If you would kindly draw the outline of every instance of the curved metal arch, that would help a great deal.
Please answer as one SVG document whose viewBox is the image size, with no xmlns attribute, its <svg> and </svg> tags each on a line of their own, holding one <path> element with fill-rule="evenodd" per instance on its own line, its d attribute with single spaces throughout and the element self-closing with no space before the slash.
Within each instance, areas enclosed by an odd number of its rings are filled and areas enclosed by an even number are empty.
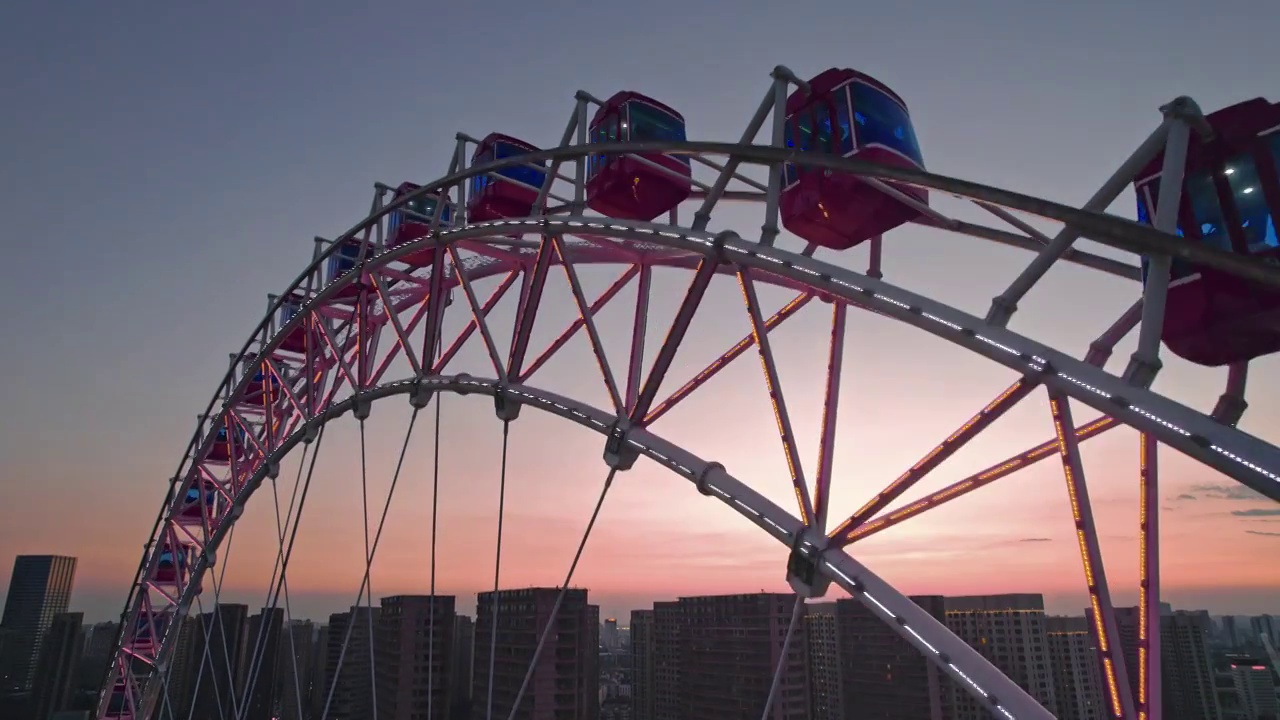
<svg viewBox="0 0 1280 720">
<path fill-rule="evenodd" d="M 308 278 L 322 268 L 339 243 L 352 239 L 401 207 L 431 193 L 439 193 L 475 177 L 529 162 L 577 160 L 593 154 L 652 153 L 720 155 L 751 164 L 789 163 L 913 185 L 1078 226 L 1084 237 L 1109 246 L 1138 254 L 1173 256 L 1270 286 L 1280 287 L 1280 268 L 1192 242 L 1116 216 L 1082 210 L 1032 196 L 933 173 L 816 153 L 799 153 L 789 149 L 758 145 L 710 142 L 615 142 L 569 145 L 485 163 L 451 173 L 373 210 L 369 215 L 341 235 L 326 251 L 319 253 L 272 306 L 237 355 L 242 358 L 250 352 L 255 338 L 268 332 L 270 322 L 283 305 L 284 298 L 306 286 Z M 219 389 L 229 385 L 237 391 L 234 368 L 225 375 Z M 218 399 L 216 395 L 204 413 L 211 414 Z"/>
<path fill-rule="evenodd" d="M 485 222 L 447 231 L 375 256 L 370 262 L 390 262 L 403 255 L 432 245 L 488 235 L 500 228 L 503 233 L 560 231 L 642 240 L 702 254 L 794 280 L 849 303 L 889 316 L 984 356 L 1021 373 L 1031 374 L 1046 384 L 1137 429 L 1153 434 L 1166 444 L 1218 470 L 1267 497 L 1280 502 L 1280 449 L 1239 429 L 1213 420 L 1210 416 L 1142 388 L 1135 387 L 1097 367 L 1002 328 L 989 326 L 982 319 L 876 279 L 783 249 L 687 229 L 674 230 L 670 226 L 602 218 L 531 218 Z"/>
<path fill-rule="evenodd" d="M 825 537 L 806 535 L 804 523 L 733 476 L 719 463 L 707 461 L 640 426 L 628 429 L 623 438 L 634 450 L 682 477 L 731 508 L 790 549 L 800 540 L 806 548 L 820 556 L 819 569 L 861 602 L 986 707 L 1007 718 L 1033 718 L 1051 720 L 1052 716 L 1030 695 L 946 627 L 840 548 L 825 548 Z M 433 393 L 476 394 L 506 398 L 596 431 L 606 438 L 615 432 L 616 415 L 564 396 L 524 385 L 503 384 L 499 379 L 474 377 L 463 373 L 392 381 L 358 393 L 334 404 L 301 425 L 268 456 L 246 483 L 231 512 L 232 522 L 220 524 L 194 566 L 177 608 L 185 616 L 217 550 L 256 489 L 268 475 L 269 469 L 324 425 L 344 415 L 356 405 L 423 390 Z M 167 629 L 156 664 L 162 673 L 174 644 Z M 148 677 L 147 694 L 158 693 L 158 683 Z M 149 710 L 152 702 L 144 699 L 142 710 Z M 172 619 L 168 629 L 177 627 Z"/>
</svg>

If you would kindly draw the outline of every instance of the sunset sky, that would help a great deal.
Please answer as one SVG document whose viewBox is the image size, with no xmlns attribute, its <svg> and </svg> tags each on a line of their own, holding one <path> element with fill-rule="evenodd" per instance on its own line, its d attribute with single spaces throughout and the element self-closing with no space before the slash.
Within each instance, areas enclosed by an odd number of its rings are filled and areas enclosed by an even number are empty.
<svg viewBox="0 0 1280 720">
<path fill-rule="evenodd" d="M 780 62 L 807 78 L 831 66 L 858 67 L 905 97 L 930 170 L 1080 205 L 1159 121 L 1160 104 L 1190 94 L 1208 111 L 1261 95 L 1280 100 L 1270 55 L 1280 27 L 1273 0 L 1138 2 L 809 3 L 513 3 L 474 4 L 383 3 L 368 11 L 347 3 L 228 3 L 212 8 L 17 2 L 0 9 L 0 134 L 7 149 L 0 187 L 9 273 L 0 287 L 6 341 L 0 344 L 0 565 L 19 553 L 61 553 L 80 557 L 73 607 L 98 620 L 117 615 L 169 477 L 223 371 L 266 306 L 309 260 L 313 235 L 335 237 L 367 213 L 373 182 L 427 181 L 443 174 L 457 133 L 506 132 L 544 146 L 556 143 L 579 88 L 604 98 L 619 89 L 637 89 L 681 110 L 693 139 L 736 141 Z M 1060 466 L 1052 460 L 850 548 L 867 565 L 909 593 L 1043 592 L 1053 612 L 1078 613 L 1086 601 Z M 885 318 L 851 311 L 831 515 L 838 523 L 1016 379 L 1008 370 Z M 782 589 L 786 549 L 679 478 L 643 461 L 617 480 L 575 579 L 611 615 L 677 595 Z M 1280 612 L 1280 508 L 1171 450 L 1162 451 L 1164 598 L 1176 606 L 1225 613 Z M 502 586 L 561 583 L 605 474 L 598 435 L 528 411 L 511 429 Z M 446 398 L 441 433 L 439 592 L 459 593 L 463 609 L 492 582 L 501 427 L 485 399 Z M 358 430 L 346 417 L 329 431 L 289 574 L 294 617 L 318 616 L 352 605 L 363 569 Z M 759 366 L 752 351 L 653 427 L 655 432 L 726 468 L 789 510 L 795 510 Z M 979 315 L 1031 256 L 959 236 L 908 227 L 885 238 L 885 280 Z M 1077 355 L 1137 297 L 1137 284 L 1074 268 L 1056 268 L 1027 298 L 1011 329 Z M 1137 434 L 1122 428 L 1085 443 L 1084 457 L 1113 592 L 1121 604 L 1137 598 Z M 420 417 L 372 576 L 375 596 L 428 589 L 432 421 Z M 814 303 L 772 336 L 807 472 L 814 474 L 830 306 Z M 908 494 L 901 505 L 1051 437 L 1047 400 L 1040 390 Z M 224 599 L 262 606 L 276 548 L 269 487 L 263 486 L 231 548 Z M 670 391 L 749 331 L 736 287 L 718 279 L 665 389 Z M 407 402 L 395 398 L 377 406 L 367 428 L 371 503 L 380 509 L 408 419 Z M 604 398 L 584 335 L 530 383 L 602 406 Z M 1169 358 L 1155 390 L 1200 409 L 1212 408 L 1226 375 Z M 1244 430 L 1274 442 L 1280 439 L 1275 357 L 1254 362 Z M 682 295 L 688 274 L 661 270 L 654 281 L 653 349 Z M 573 318 L 572 300 L 559 277 L 534 336 L 538 349 Z M 598 319 L 620 365 L 633 288 Z M 714 222 L 751 238 L 762 222 L 754 206 L 725 206 Z M 608 285 L 619 269 L 584 269 L 589 295 Z M 484 372 L 484 352 L 474 344 L 451 369 Z M 818 257 L 862 270 L 866 251 Z M 278 481 L 286 499 L 302 453 L 294 453 Z M 766 287 L 761 298 L 770 314 L 792 294 Z M 1120 345 L 1108 369 L 1119 373 L 1134 345 Z M 1127 192 L 1111 211 L 1132 217 L 1132 195 Z M 1077 423 L 1096 415 L 1077 405 Z"/>
</svg>

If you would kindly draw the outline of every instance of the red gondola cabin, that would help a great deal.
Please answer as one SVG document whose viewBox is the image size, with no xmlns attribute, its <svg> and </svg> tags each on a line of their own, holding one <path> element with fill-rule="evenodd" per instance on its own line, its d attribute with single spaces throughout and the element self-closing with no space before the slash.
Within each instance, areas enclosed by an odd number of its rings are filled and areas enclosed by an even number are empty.
<svg viewBox="0 0 1280 720">
<path fill-rule="evenodd" d="M 340 242 L 329 256 L 326 265 L 325 285 L 337 280 L 355 268 L 362 256 L 362 248 L 364 244 L 361 240 L 353 238 Z M 353 300 L 358 297 L 363 287 L 357 278 L 331 296 L 335 300 Z M 365 258 L 371 257 L 374 249 L 370 248 L 363 253 Z"/>
<path fill-rule="evenodd" d="M 425 238 L 429 235 L 430 223 L 441 201 L 441 197 L 435 193 L 427 193 L 416 198 L 390 214 L 388 222 L 388 247 L 393 248 Z M 433 263 L 435 248 L 431 247 L 403 256 L 399 260 L 412 268 L 424 267 Z M 450 228 L 454 220 L 454 204 L 446 199 L 440 208 L 437 228 Z M 409 182 L 404 182 L 397 189 L 394 196 L 396 200 L 420 189 L 419 185 Z"/>
<path fill-rule="evenodd" d="M 205 491 L 203 504 L 201 500 L 201 491 L 197 486 L 188 489 L 176 515 L 176 521 L 179 525 L 194 527 L 202 527 L 208 518 L 210 522 L 215 515 L 215 505 L 217 497 L 216 490 L 209 489 Z"/>
<path fill-rule="evenodd" d="M 215 438 L 206 457 L 206 461 L 220 463 L 229 463 L 232 453 L 232 447 L 226 427 L 221 427 L 217 430 Z M 245 432 L 241 429 L 236 432 L 234 437 L 235 453 L 237 457 L 243 457 L 246 453 L 246 447 L 248 442 Z"/>
<path fill-rule="evenodd" d="M 475 177 L 471 181 L 466 216 L 471 223 L 506 218 L 529 218 L 546 176 L 546 160 L 542 162 L 511 166 L 493 173 Z M 479 165 L 499 160 L 518 157 L 538 150 L 535 146 L 505 135 L 495 134 L 487 135 L 479 144 L 472 156 L 472 165 Z"/>
<path fill-rule="evenodd" d="M 1189 145 L 1176 234 L 1190 240 L 1271 263 L 1280 263 L 1280 242 L 1277 237 L 1276 219 L 1280 212 L 1280 105 L 1258 98 L 1207 115 L 1215 136 L 1206 142 L 1193 133 Z M 1252 283 L 1174 258 L 1162 332 L 1163 341 L 1172 353 L 1199 365 L 1216 366 L 1248 360 L 1280 350 L 1280 289 Z M 1135 182 L 1139 221 L 1150 224 L 1155 216 L 1163 155 L 1149 163 Z"/>
<path fill-rule="evenodd" d="M 594 155 L 590 157 L 586 187 L 587 203 L 591 209 L 604 215 L 624 219 L 648 221 L 670 211 L 691 195 L 691 172 L 688 158 L 658 154 L 642 154 L 635 157 L 624 155 Z M 655 100 L 631 91 L 623 91 L 614 95 L 598 109 L 589 126 L 591 143 L 663 141 L 686 141 L 685 121 L 677 111 Z"/>
<path fill-rule="evenodd" d="M 287 335 L 283 338 L 277 348 L 280 351 L 299 354 L 305 354 L 308 350 L 308 336 L 310 335 L 310 345 L 318 347 L 319 340 L 314 330 L 308 327 L 307 323 L 303 322 L 289 331 Z M 299 295 L 293 295 L 283 299 L 280 307 L 278 319 L 278 327 L 283 328 L 299 314 L 304 304 L 303 296 Z"/>
<path fill-rule="evenodd" d="M 829 69 L 811 80 L 809 93 L 797 89 L 787 100 L 786 145 L 804 151 L 854 157 L 893 166 L 924 170 L 924 163 L 906 105 L 890 88 L 867 75 L 848 69 Z M 785 168 L 780 205 L 781 222 L 788 231 L 816 245 L 834 249 L 847 249 L 919 217 L 922 213 L 851 175 L 787 164 Z M 926 190 L 895 184 L 894 188 L 923 203 L 929 202 Z"/>
</svg>

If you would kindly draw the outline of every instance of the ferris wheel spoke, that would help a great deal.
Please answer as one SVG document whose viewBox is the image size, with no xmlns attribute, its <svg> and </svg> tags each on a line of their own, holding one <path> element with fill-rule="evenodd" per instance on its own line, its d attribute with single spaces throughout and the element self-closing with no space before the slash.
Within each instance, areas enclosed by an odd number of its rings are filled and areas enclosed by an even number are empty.
<svg viewBox="0 0 1280 720">
<path fill-rule="evenodd" d="M 291 616 L 287 580 L 287 570 L 293 549 L 293 541 L 301 518 L 301 514 L 309 490 L 319 448 L 319 442 L 304 484 L 302 473 L 307 464 L 307 453 L 310 448 L 305 445 L 287 512 L 281 520 L 278 485 L 275 479 L 271 480 L 277 535 L 278 549 L 268 587 L 267 597 L 264 602 L 263 620 L 251 651 L 248 681 L 240 702 L 241 709 L 247 711 L 265 658 L 269 620 L 267 614 L 277 609 L 282 592 L 285 600 L 285 615 L 284 624 L 286 628 Z M 292 532 L 286 549 L 286 530 L 292 522 Z M 297 516 L 294 515 L 296 501 Z"/>
<path fill-rule="evenodd" d="M 489 658 L 486 709 L 486 720 L 492 720 L 494 684 L 496 657 L 499 605 L 497 596 L 499 591 L 505 503 L 506 476 L 508 456 L 510 419 L 503 420 L 499 497 L 495 555 L 493 593 L 492 599 Z"/>
<path fill-rule="evenodd" d="M 436 243 L 432 258 L 429 294 L 427 300 L 428 308 L 421 355 L 424 367 L 432 366 L 440 337 L 443 331 L 443 316 L 448 305 L 446 294 L 450 292 L 445 283 L 445 253 L 436 233 Z M 433 213 L 433 223 L 439 219 Z M 444 205 L 441 201 L 438 205 L 437 210 Z"/>
<path fill-rule="evenodd" d="M 580 313 L 571 322 L 566 329 L 551 342 L 548 346 L 523 372 L 519 378 L 519 382 L 525 383 L 580 330 L 586 325 L 583 317 Z M 603 309 L 640 271 L 640 266 L 632 264 L 617 277 L 611 285 L 602 292 L 590 306 L 587 314 L 592 317 Z"/>
<path fill-rule="evenodd" d="M 507 381 L 506 371 L 501 357 L 485 319 L 485 315 L 467 275 L 459 252 L 456 245 L 450 245 L 448 248 L 455 272 L 471 310 L 472 320 L 478 328 L 498 378 L 503 382 Z"/>
<path fill-rule="evenodd" d="M 1162 703 L 1160 601 L 1161 596 L 1159 515 L 1160 511 L 1157 456 L 1159 443 L 1150 433 L 1141 433 L 1139 440 L 1140 517 L 1139 522 L 1139 593 L 1137 710 L 1139 720 L 1160 720 L 1162 716 Z"/>
<path fill-rule="evenodd" d="M 842 542 L 838 546 L 846 545 L 863 539 L 947 503 L 1052 456 L 1059 446 L 1059 442 L 1055 437 L 946 487 L 925 498 L 887 515 L 881 516 L 846 532 Z M 1079 443 L 1116 427 L 1125 427 L 1112 417 L 1105 416 L 1075 428 L 1075 434 Z"/>
<path fill-rule="evenodd" d="M 742 339 L 660 403 L 653 407 L 642 420 L 643 425 L 648 426 L 664 415 L 735 360 L 755 345 L 755 333 L 748 333 Z M 764 322 L 766 334 L 794 315 L 816 297 L 811 293 L 801 292 Z"/>
<path fill-rule="evenodd" d="M 379 544 L 388 514 L 403 467 L 403 463 L 420 408 L 415 406 L 410 418 L 404 439 L 376 531 L 366 549 L 363 577 L 355 600 L 351 607 L 359 608 L 364 600 L 370 584 L 371 566 Z M 354 627 L 359 620 L 353 612 L 347 624 L 332 677 L 335 679 L 329 687 L 319 720 L 327 720 L 338 684 L 336 680 L 341 673 Z M 370 601 L 373 594 L 369 590 Z"/>
<path fill-rule="evenodd" d="M 440 374 L 452 359 L 466 343 L 477 328 L 477 320 L 473 316 L 455 338 L 436 363 L 432 370 L 432 374 Z M 486 300 L 479 313 L 480 319 L 486 319 L 493 309 L 502 299 L 513 285 L 520 273 L 518 269 L 507 273 L 507 274 Z"/>
<path fill-rule="evenodd" d="M 409 342 L 409 337 L 385 290 L 383 281 L 375 276 L 371 276 L 371 282 L 378 297 L 382 303 L 387 317 L 395 333 L 398 351 L 403 353 L 415 377 L 422 374 L 422 366 L 418 359 Z"/>
<path fill-rule="evenodd" d="M 631 423 L 638 422 L 646 416 L 674 359 L 675 354 L 683 340 L 718 266 L 718 259 L 703 257 L 699 261 L 693 278 L 664 340 L 656 355 L 630 416 Z"/>
<path fill-rule="evenodd" d="M 428 709 L 427 716 L 428 720 L 434 718 L 433 709 L 435 694 L 435 622 L 437 550 L 439 495 L 441 418 L 442 398 L 437 394 L 435 398 L 435 414 L 433 427 L 432 509 L 431 513 L 429 603 L 428 614 L 429 635 L 428 642 L 429 654 L 428 663 Z"/>
<path fill-rule="evenodd" d="M 847 535 L 866 522 L 917 483 L 938 466 L 971 440 L 986 429 L 1031 392 L 1040 383 L 1033 378 L 1025 377 L 1015 382 L 900 476 L 832 531 L 831 536 Z"/>
<path fill-rule="evenodd" d="M 755 343 L 760 357 L 767 389 L 770 398 L 802 521 L 807 526 L 812 525 L 815 518 L 790 419 L 786 405 L 754 284 L 749 271 L 745 268 L 740 268 L 737 274 L 751 324 Z"/>
<path fill-rule="evenodd" d="M 624 404 L 619 392 L 616 380 L 610 366 L 600 337 L 583 292 L 580 280 L 560 237 L 553 237 L 552 242 L 570 285 L 571 291 L 579 312 L 579 316 L 584 322 L 593 352 L 615 412 L 621 417 L 625 411 Z"/>
<path fill-rule="evenodd" d="M 517 313 L 508 360 L 507 377 L 518 377 L 522 375 L 524 361 L 531 335 L 534 321 L 537 314 L 550 265 L 555 251 L 551 235 L 543 235 L 532 268 L 526 271 Z"/>
<path fill-rule="evenodd" d="M 555 630 L 558 614 L 572 582 L 573 577 L 587 542 L 618 471 L 618 467 L 611 467 L 606 477 L 600 494 L 571 562 L 563 584 L 551 609 L 547 623 L 544 627 L 529 663 L 521 685 L 512 704 L 507 720 L 514 720 L 520 708 L 520 704 L 528 687 L 550 634 Z M 498 599 L 495 591 L 493 599 L 495 611 Z M 489 679 L 492 685 L 492 674 Z"/>
<path fill-rule="evenodd" d="M 815 526 L 818 533 L 825 533 L 828 515 L 829 493 L 833 464 L 845 335 L 847 306 L 841 302 L 832 303 L 833 311 L 825 394 L 821 421 L 820 440 L 814 495 Z"/>
<path fill-rule="evenodd" d="M 628 360 L 627 379 L 623 406 L 625 413 L 630 413 L 634 408 L 637 400 L 642 373 L 652 280 L 652 267 L 646 264 L 640 266 L 629 356 Z"/>
<path fill-rule="evenodd" d="M 1077 437 L 1067 429 L 1072 427 L 1070 402 L 1067 397 L 1052 388 L 1049 392 L 1051 411 L 1058 439 L 1058 447 L 1061 458 L 1087 586 L 1090 598 L 1095 637 L 1102 663 L 1103 679 L 1113 718 L 1134 718 L 1134 705 L 1125 664 L 1119 657 L 1120 640 L 1103 563 L 1082 463 L 1079 455 Z"/>
<path fill-rule="evenodd" d="M 367 640 L 370 669 L 370 691 L 372 706 L 373 720 L 377 720 L 378 713 L 376 695 L 376 659 L 374 649 L 374 632 L 373 628 L 371 568 L 373 557 L 370 547 L 368 503 L 367 448 L 365 426 L 365 419 L 360 417 L 359 422 L 362 513 L 366 562 L 365 580 L 366 590 L 365 594 L 367 627 Z M 389 507 L 391 498 L 389 493 L 386 506 Z M 460 264 L 455 259 L 455 268 L 460 268 Z M 356 623 L 356 618 L 352 617 L 351 624 Z M 386 512 L 384 508 L 384 521 Z"/>
</svg>

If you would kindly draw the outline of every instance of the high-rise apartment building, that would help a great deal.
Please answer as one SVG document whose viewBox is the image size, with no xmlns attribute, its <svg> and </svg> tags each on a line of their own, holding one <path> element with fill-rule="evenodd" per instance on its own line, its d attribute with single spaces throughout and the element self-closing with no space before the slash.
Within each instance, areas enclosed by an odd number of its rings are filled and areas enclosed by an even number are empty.
<svg viewBox="0 0 1280 720">
<path fill-rule="evenodd" d="M 653 609 L 653 701 L 654 720 L 682 720 L 684 716 L 680 696 L 682 676 L 682 650 L 687 633 L 682 605 L 678 602 L 656 602 Z"/>
<path fill-rule="evenodd" d="M 320 712 L 316 715 L 333 720 L 365 720 L 374 716 L 375 691 L 372 673 L 373 656 L 376 652 L 374 642 L 381 609 L 358 606 L 345 613 L 333 614 L 329 619 L 326 648 L 323 692 L 319 700 Z M 328 715 L 322 712 L 328 706 Z"/>
<path fill-rule="evenodd" d="M 754 594 L 687 597 L 679 599 L 686 630 L 681 648 L 680 703 L 689 719 L 710 720 L 728 720 L 763 712 L 776 668 L 782 668 L 774 703 L 766 717 L 772 720 L 799 720 L 809 717 L 809 698 L 807 680 L 807 641 L 802 627 L 797 627 L 785 654 L 783 646 L 797 598 L 793 594 L 760 593 Z"/>
<path fill-rule="evenodd" d="M 843 714 L 838 627 L 835 602 L 808 604 L 803 622 L 808 647 L 809 685 L 811 716 L 814 720 L 843 720 Z"/>
<path fill-rule="evenodd" d="M 56 712 L 69 709 L 75 687 L 76 672 L 83 646 L 82 626 L 83 613 L 60 613 L 54 616 L 44 639 L 36 666 L 31 699 L 31 718 L 42 720 Z"/>
<path fill-rule="evenodd" d="M 1252 658 L 1238 658 L 1230 661 L 1230 674 L 1242 714 L 1250 720 L 1280 718 L 1280 700 L 1272 670 L 1262 659 Z"/>
<path fill-rule="evenodd" d="M 632 665 L 632 720 L 655 720 L 654 639 L 654 610 L 635 610 L 630 615 L 630 649 Z"/>
<path fill-rule="evenodd" d="M 238 685 L 240 661 L 244 653 L 248 608 L 245 604 L 219 604 L 213 611 L 200 615 L 201 625 L 193 646 L 199 657 L 197 661 L 198 673 L 195 684 L 193 720 L 220 720 L 225 716 L 234 715 L 233 709 L 239 707 Z"/>
<path fill-rule="evenodd" d="M 307 716 L 303 710 L 307 707 L 314 675 L 313 671 L 317 629 L 314 623 L 306 620 L 292 620 L 284 629 L 277 660 L 276 679 L 276 696 L 280 709 L 280 720 L 303 720 Z"/>
<path fill-rule="evenodd" d="M 265 608 L 259 613 L 249 618 L 238 671 L 237 700 L 242 704 L 241 715 L 245 720 L 273 720 L 277 682 L 278 659 L 281 651 L 281 639 L 285 610 L 278 608 Z"/>
<path fill-rule="evenodd" d="M 469 716 L 471 707 L 474 667 L 475 624 L 472 618 L 464 615 L 455 615 L 450 676 L 452 682 L 451 701 L 453 708 L 452 717 L 456 719 L 464 719 Z"/>
<path fill-rule="evenodd" d="M 377 653 L 378 717 L 390 720 L 447 720 L 453 710 L 455 618 L 455 600 L 454 596 L 403 595 L 382 598 Z"/>
<path fill-rule="evenodd" d="M 1087 617 L 1051 617 L 1046 618 L 1047 643 L 1056 699 L 1060 716 L 1077 720 L 1103 720 L 1110 717 L 1104 694 L 1097 649 Z"/>
<path fill-rule="evenodd" d="M 55 615 L 66 612 L 68 608 L 76 566 L 76 558 L 50 555 L 16 556 L 0 627 L 8 632 L 0 662 L 0 690 L 26 691 L 31 689 L 37 662 L 45 636 Z"/>
<path fill-rule="evenodd" d="M 943 674 L 916 649 L 856 599 L 841 599 L 836 602 L 837 637 L 841 667 L 840 679 L 843 690 L 842 711 L 844 720 L 944 720 L 950 697 L 950 685 Z M 940 596 L 914 596 L 911 600 L 940 622 L 945 621 L 945 599 Z"/>
<path fill-rule="evenodd" d="M 487 720 L 490 696 L 492 700 L 492 718 L 509 717 L 531 664 L 533 674 L 514 717 L 518 720 L 596 720 L 599 710 L 599 608 L 589 603 L 586 589 L 569 589 L 558 611 L 552 632 L 535 665 L 532 661 L 540 638 L 552 621 L 551 611 L 560 592 L 560 588 L 530 588 L 480 593 L 477 597 L 472 715 L 477 720 Z M 495 612 L 498 621 L 496 636 L 494 630 Z"/>
<path fill-rule="evenodd" d="M 1164 720 L 1221 720 L 1222 715 L 1216 691 L 1208 640 L 1213 626 L 1206 611 L 1173 611 L 1165 606 L 1160 621 L 1162 706 Z M 1123 656 L 1133 694 L 1137 697 L 1137 668 L 1139 613 L 1137 607 L 1115 608 L 1116 618 Z"/>
<path fill-rule="evenodd" d="M 617 651 L 621 645 L 621 638 L 616 618 L 606 618 L 602 626 L 601 645 L 603 649 L 612 652 Z"/>
<path fill-rule="evenodd" d="M 951 631 L 980 653 L 1008 677 L 1024 689 L 1055 717 L 1059 713 L 1050 663 L 1043 596 L 1036 594 L 1007 594 L 984 596 L 950 597 L 945 598 L 946 622 Z M 983 707 L 967 692 L 952 683 L 951 708 L 953 720 L 987 720 L 990 711 Z"/>
</svg>

